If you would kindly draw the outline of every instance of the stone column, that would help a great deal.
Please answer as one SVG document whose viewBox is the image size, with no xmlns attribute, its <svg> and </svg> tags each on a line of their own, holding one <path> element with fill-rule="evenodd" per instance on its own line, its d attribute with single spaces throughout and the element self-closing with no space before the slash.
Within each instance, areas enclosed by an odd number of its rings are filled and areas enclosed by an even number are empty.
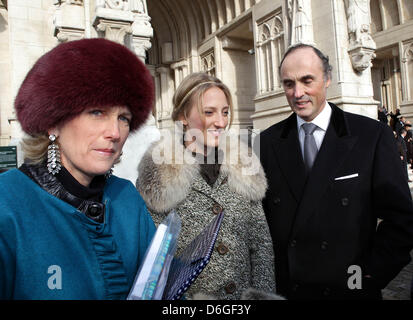
<svg viewBox="0 0 413 320">
<path fill-rule="evenodd" d="M 125 6 L 125 2 L 121 1 L 107 0 L 97 0 L 96 5 L 95 16 L 93 21 L 93 25 L 96 29 L 100 38 L 101 37 L 125 45 L 129 44 L 130 40 L 126 37 L 132 34 L 132 26 L 134 19 L 133 13 Z"/>
<path fill-rule="evenodd" d="M 167 122 L 171 117 L 172 108 L 171 103 L 172 99 L 169 91 L 171 80 L 170 73 L 170 69 L 167 67 L 158 67 L 156 70 L 160 77 L 160 94 L 161 100 L 160 98 L 161 103 L 157 107 L 161 109 L 158 113 L 160 116 L 161 124 L 162 128 L 169 125 L 162 122 Z M 171 88 L 173 89 L 173 85 Z"/>
<path fill-rule="evenodd" d="M 78 40 L 84 37 L 85 23 L 84 11 L 83 4 L 83 0 L 55 0 L 56 11 L 55 11 L 53 20 L 54 26 L 54 36 L 61 42 L 71 41 L 74 40 Z"/>
<path fill-rule="evenodd" d="M 172 68 L 174 71 L 174 77 L 175 89 L 176 91 L 178 87 L 180 82 L 181 82 L 179 70 L 179 68 Z"/>
<path fill-rule="evenodd" d="M 134 20 L 132 26 L 132 42 L 131 47 L 140 58 L 145 62 L 146 56 L 146 52 L 151 48 L 151 44 L 150 40 L 153 36 L 153 29 L 150 23 L 151 18 L 147 15 L 147 5 L 145 0 L 129 0 L 129 9 L 133 12 L 134 16 Z"/>
<path fill-rule="evenodd" d="M 272 89 L 274 92 L 279 86 L 279 82 L 280 84 L 279 78 L 277 65 L 278 66 L 279 64 L 277 52 L 277 49 L 275 45 L 275 39 L 272 39 L 270 45 L 271 51 L 270 49 L 271 54 L 272 68 L 272 75 L 273 81 L 271 90 Z"/>
<path fill-rule="evenodd" d="M 373 95 L 373 87 L 371 75 L 371 61 L 375 56 L 374 51 L 376 47 L 370 33 L 370 11 L 369 0 L 346 0 L 342 2 L 331 1 L 333 13 L 333 26 L 331 27 L 334 32 L 333 42 L 326 47 L 326 54 L 330 56 L 330 61 L 333 65 L 333 80 L 328 92 L 331 96 L 335 96 L 329 100 L 339 105 L 343 110 L 377 119 L 377 106 L 379 102 L 374 100 Z M 320 41 L 319 45 L 323 45 Z"/>
<path fill-rule="evenodd" d="M 402 101 L 400 105 L 401 110 L 402 114 L 406 116 L 409 120 L 413 119 L 413 84 L 411 80 L 413 73 L 413 41 L 408 42 L 399 44 L 400 48 L 401 75 L 402 79 Z"/>
<path fill-rule="evenodd" d="M 175 85 L 175 90 L 177 89 L 179 85 L 182 81 L 185 76 L 186 76 L 187 72 L 185 71 L 188 67 L 188 63 L 186 60 L 182 60 L 171 64 L 170 67 L 174 71 L 175 79 L 174 77 Z"/>
<path fill-rule="evenodd" d="M 257 94 L 259 94 L 263 93 L 263 81 L 262 76 L 263 78 L 262 65 L 262 47 L 260 43 L 258 42 L 257 41 L 255 45 L 256 55 L 256 64 L 255 64 L 257 72 L 256 82 L 257 84 Z"/>
<path fill-rule="evenodd" d="M 151 49 L 151 44 L 150 40 L 153 36 L 153 30 L 150 22 L 151 18 L 147 15 L 147 6 L 145 0 L 98 0 L 96 4 L 96 12 L 93 24 L 98 32 L 99 36 L 103 37 L 108 39 L 125 45 L 135 52 L 140 59 L 145 62 L 147 50 Z"/>
<path fill-rule="evenodd" d="M 147 38 L 143 38 L 138 36 L 133 35 L 132 37 L 132 41 L 131 45 L 133 50 L 138 57 L 144 62 L 145 62 L 146 58 L 146 53 L 151 47 L 151 43 Z"/>
</svg>

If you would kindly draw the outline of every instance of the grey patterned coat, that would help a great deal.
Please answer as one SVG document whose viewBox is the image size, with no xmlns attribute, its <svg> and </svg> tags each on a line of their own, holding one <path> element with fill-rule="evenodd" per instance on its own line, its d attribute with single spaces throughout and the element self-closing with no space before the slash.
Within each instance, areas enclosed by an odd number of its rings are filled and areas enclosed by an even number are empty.
<svg viewBox="0 0 413 320">
<path fill-rule="evenodd" d="M 273 247 L 265 216 L 261 205 L 267 186 L 265 175 L 258 159 L 254 154 L 247 156 L 238 156 L 237 163 L 231 165 L 227 152 L 237 152 L 236 148 L 226 148 L 226 161 L 221 166 L 219 176 L 212 188 L 200 175 L 199 163 L 176 164 L 176 153 L 172 152 L 172 145 L 162 140 L 153 144 L 146 152 L 139 165 L 137 187 L 151 212 L 154 222 L 158 225 L 173 208 L 182 219 L 181 233 L 178 243 L 177 254 L 196 237 L 205 226 L 214 218 L 216 213 L 225 210 L 224 217 L 210 262 L 187 292 L 187 298 L 191 299 L 194 293 L 201 293 L 213 296 L 219 299 L 240 299 L 244 290 L 251 287 L 266 292 L 275 292 Z M 173 164 L 156 164 L 156 155 L 170 156 Z M 176 147 L 180 148 L 185 159 L 195 158 L 179 143 L 175 143 Z"/>
</svg>

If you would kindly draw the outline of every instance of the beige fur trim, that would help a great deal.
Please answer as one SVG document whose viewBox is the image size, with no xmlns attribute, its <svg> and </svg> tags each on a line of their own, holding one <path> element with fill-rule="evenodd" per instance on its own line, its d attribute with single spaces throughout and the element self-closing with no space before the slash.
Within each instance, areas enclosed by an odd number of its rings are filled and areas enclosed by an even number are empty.
<svg viewBox="0 0 413 320">
<path fill-rule="evenodd" d="M 162 140 L 153 144 L 144 155 L 138 166 L 138 174 L 137 187 L 148 207 L 156 212 L 166 212 L 174 208 L 177 204 L 185 199 L 190 190 L 191 182 L 196 173 L 199 171 L 199 165 L 195 163 L 193 164 L 176 164 L 172 153 L 165 155 L 165 151 L 170 151 L 173 149 L 165 149 L 164 141 Z M 163 150 L 164 153 L 160 155 L 165 157 L 165 159 L 172 159 L 172 163 L 164 163 L 159 164 L 155 163 L 159 154 L 156 150 Z"/>
<path fill-rule="evenodd" d="M 139 177 L 137 183 L 138 188 L 149 209 L 159 212 L 166 212 L 170 210 L 185 199 L 190 191 L 191 183 L 196 175 L 199 171 L 199 165 L 188 150 L 184 148 L 181 142 L 175 138 L 168 138 L 168 137 L 156 142 L 147 150 L 139 165 L 138 170 Z M 224 161 L 221 167 L 222 173 L 227 174 L 228 178 L 228 186 L 232 191 L 241 195 L 247 199 L 253 201 L 259 201 L 264 197 L 267 187 L 267 183 L 263 169 L 257 157 L 250 151 L 248 155 L 246 145 L 241 145 L 238 140 L 238 144 L 234 146 L 235 143 L 227 144 Z"/>
</svg>

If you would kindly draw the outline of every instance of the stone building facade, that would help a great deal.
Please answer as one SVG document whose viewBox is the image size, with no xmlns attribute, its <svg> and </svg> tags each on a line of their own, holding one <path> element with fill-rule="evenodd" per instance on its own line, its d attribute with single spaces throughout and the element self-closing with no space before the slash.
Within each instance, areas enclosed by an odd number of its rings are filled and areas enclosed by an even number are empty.
<svg viewBox="0 0 413 320">
<path fill-rule="evenodd" d="M 13 100 L 25 75 L 37 58 L 61 42 L 90 37 L 103 37 L 125 44 L 145 61 L 152 73 L 156 86 L 156 106 L 147 128 L 166 128 L 171 126 L 172 97 L 175 89 L 186 75 L 192 72 L 203 71 L 216 75 L 230 87 L 234 97 L 234 127 L 263 129 L 289 115 L 290 109 L 284 96 L 278 73 L 278 65 L 283 54 L 290 45 L 300 42 L 314 44 L 329 56 L 333 69 L 333 79 L 326 97 L 344 110 L 376 118 L 378 105 L 384 105 L 391 111 L 399 107 L 407 118 L 413 119 L 413 0 L 29 0 L 0 0 L 0 145 L 14 144 L 22 135 L 13 110 Z M 157 136 L 153 130 L 145 133 L 149 136 Z"/>
</svg>

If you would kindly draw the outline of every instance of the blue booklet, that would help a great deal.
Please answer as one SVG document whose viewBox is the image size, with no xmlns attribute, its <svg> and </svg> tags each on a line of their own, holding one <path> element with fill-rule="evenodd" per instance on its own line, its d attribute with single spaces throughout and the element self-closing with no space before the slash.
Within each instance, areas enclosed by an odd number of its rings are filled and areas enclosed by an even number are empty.
<svg viewBox="0 0 413 320">
<path fill-rule="evenodd" d="M 179 256 L 175 256 L 171 264 L 167 281 L 162 298 L 164 300 L 175 300 L 180 299 L 190 286 L 196 279 L 209 262 L 212 254 L 222 221 L 225 212 L 221 212 L 207 226 L 184 250 Z"/>
<path fill-rule="evenodd" d="M 158 227 L 156 232 L 145 254 L 145 257 L 140 267 L 136 276 L 131 290 L 127 298 L 129 300 L 161 300 L 163 294 L 169 272 L 169 268 L 174 256 L 176 249 L 177 241 L 180 231 L 181 221 L 179 216 L 173 209 Z"/>
</svg>

